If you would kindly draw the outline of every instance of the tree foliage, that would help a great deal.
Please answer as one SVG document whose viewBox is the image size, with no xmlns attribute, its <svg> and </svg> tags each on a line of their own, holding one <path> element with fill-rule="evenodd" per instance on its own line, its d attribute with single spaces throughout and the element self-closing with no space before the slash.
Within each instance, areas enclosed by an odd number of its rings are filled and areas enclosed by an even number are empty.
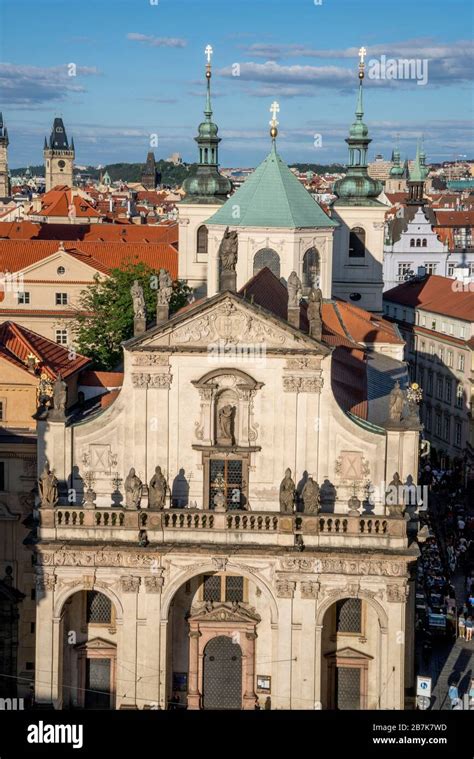
<svg viewBox="0 0 474 759">
<path fill-rule="evenodd" d="M 158 283 L 158 272 L 142 262 L 127 262 L 123 268 L 114 268 L 106 279 L 96 275 L 94 283 L 82 291 L 71 327 L 75 337 L 75 344 L 78 352 L 92 359 L 94 370 L 112 370 L 118 366 L 122 360 L 122 341 L 132 338 L 134 316 L 132 298 L 130 289 L 135 279 L 142 285 L 145 300 L 148 326 L 155 321 Z M 173 283 L 173 293 L 170 304 L 170 315 L 187 303 L 191 290 L 183 281 L 178 280 Z"/>
</svg>

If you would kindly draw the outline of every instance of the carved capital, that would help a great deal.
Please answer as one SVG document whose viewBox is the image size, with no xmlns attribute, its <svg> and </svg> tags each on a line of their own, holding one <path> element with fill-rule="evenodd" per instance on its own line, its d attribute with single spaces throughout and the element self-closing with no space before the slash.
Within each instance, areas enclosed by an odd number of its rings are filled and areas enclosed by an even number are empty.
<svg viewBox="0 0 474 759">
<path fill-rule="evenodd" d="M 320 586 L 319 582 L 304 581 L 300 583 L 301 595 L 302 599 L 317 599 L 319 594 Z"/>
<path fill-rule="evenodd" d="M 281 579 L 276 581 L 276 589 L 277 597 L 282 598 L 293 598 L 296 585 L 296 581 L 290 581 L 285 579 Z"/>
<path fill-rule="evenodd" d="M 121 591 L 129 593 L 137 593 L 139 589 L 141 578 L 136 576 L 126 575 L 128 576 L 121 576 L 120 579 Z"/>
<path fill-rule="evenodd" d="M 310 393 L 320 393 L 323 386 L 323 380 L 322 376 L 311 376 L 305 377 L 293 375 L 283 376 L 283 387 L 285 392 L 295 392 L 299 393 L 303 392 Z"/>
<path fill-rule="evenodd" d="M 162 588 L 164 584 L 164 579 L 162 576 L 154 575 L 153 576 L 145 577 L 145 588 L 147 593 L 161 593 Z"/>
<path fill-rule="evenodd" d="M 387 601 L 390 603 L 405 603 L 408 595 L 409 591 L 407 584 L 387 584 Z"/>
<path fill-rule="evenodd" d="M 57 577 L 52 574 L 45 574 L 36 578 L 36 587 L 38 592 L 44 592 L 48 591 L 50 592 L 54 591 L 57 581 Z"/>
</svg>

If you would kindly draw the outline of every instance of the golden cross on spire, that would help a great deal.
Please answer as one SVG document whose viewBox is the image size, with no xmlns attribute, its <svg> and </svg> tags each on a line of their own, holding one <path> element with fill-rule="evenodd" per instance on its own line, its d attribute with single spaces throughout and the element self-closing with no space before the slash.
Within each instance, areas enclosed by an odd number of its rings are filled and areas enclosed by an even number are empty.
<svg viewBox="0 0 474 759">
<path fill-rule="evenodd" d="M 210 64 L 211 60 L 211 57 L 213 53 L 213 49 L 211 45 L 208 44 L 205 49 L 205 56 L 206 54 L 208 64 Z"/>
<path fill-rule="evenodd" d="M 270 135 L 274 141 L 278 133 L 277 127 L 279 123 L 275 116 L 279 113 L 280 109 L 278 102 L 274 101 L 271 105 L 269 110 L 272 114 L 272 118 L 269 123 L 270 127 L 271 127 L 270 131 Z"/>
<path fill-rule="evenodd" d="M 362 46 L 359 50 L 359 54 L 360 64 L 364 65 L 364 60 L 367 52 L 366 48 Z"/>
</svg>

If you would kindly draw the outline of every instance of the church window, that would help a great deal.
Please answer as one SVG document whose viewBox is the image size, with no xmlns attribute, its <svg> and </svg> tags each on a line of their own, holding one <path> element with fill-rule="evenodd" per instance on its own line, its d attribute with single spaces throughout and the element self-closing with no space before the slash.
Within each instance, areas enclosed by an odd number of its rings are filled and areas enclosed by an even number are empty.
<svg viewBox="0 0 474 759">
<path fill-rule="evenodd" d="M 225 576 L 225 598 L 227 602 L 242 602 L 244 593 L 244 584 L 243 577 L 239 576 L 231 576 Z"/>
<path fill-rule="evenodd" d="M 422 240 L 422 247 L 427 247 L 427 240 L 428 239 L 424 238 Z"/>
<path fill-rule="evenodd" d="M 349 258 L 365 258 L 365 249 L 366 235 L 365 230 L 361 227 L 355 227 L 350 231 L 349 248 Z"/>
<path fill-rule="evenodd" d="M 416 247 L 421 247 L 421 240 L 419 237 L 416 241 Z"/>
<path fill-rule="evenodd" d="M 310 247 L 305 253 L 303 258 L 302 277 L 302 285 L 304 289 L 309 290 L 316 282 L 316 280 L 320 273 L 320 258 L 319 253 L 315 247 Z"/>
<path fill-rule="evenodd" d="M 224 494 L 226 510 L 240 509 L 242 502 L 243 468 L 242 459 L 219 459 L 218 458 L 210 460 L 209 475 L 209 508 L 215 509 L 214 499 L 218 493 Z"/>
<path fill-rule="evenodd" d="M 203 592 L 203 597 L 204 601 L 213 602 L 221 601 L 221 575 L 208 575 L 204 577 Z"/>
<path fill-rule="evenodd" d="M 86 616 L 86 620 L 88 624 L 111 624 L 112 618 L 112 605 L 110 599 L 100 592 L 94 591 L 87 591 Z"/>
<path fill-rule="evenodd" d="M 201 225 L 198 229 L 197 234 L 197 254 L 202 255 L 207 255 L 208 251 L 208 230 L 205 225 Z"/>
<path fill-rule="evenodd" d="M 347 598 L 337 602 L 336 607 L 336 632 L 341 633 L 356 633 L 360 634 L 362 631 L 362 603 L 361 599 L 351 598 Z"/>
<path fill-rule="evenodd" d="M 270 248 L 262 248 L 256 253 L 254 257 L 253 274 L 256 274 L 265 267 L 269 268 L 276 277 L 280 278 L 280 258 L 277 252 Z"/>
<path fill-rule="evenodd" d="M 410 247 L 414 247 L 415 246 L 415 242 L 414 238 L 411 238 L 410 241 Z"/>
</svg>

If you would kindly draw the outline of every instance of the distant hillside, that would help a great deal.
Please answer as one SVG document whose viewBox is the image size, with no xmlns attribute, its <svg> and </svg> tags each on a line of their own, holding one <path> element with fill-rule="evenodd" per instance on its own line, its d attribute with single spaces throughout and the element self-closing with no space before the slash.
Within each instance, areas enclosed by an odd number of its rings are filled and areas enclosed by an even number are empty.
<svg viewBox="0 0 474 759">
<path fill-rule="evenodd" d="M 89 166 L 84 170 L 75 170 L 75 174 L 88 175 L 94 179 L 99 179 L 100 174 L 107 170 L 110 176 L 112 181 L 139 182 L 145 165 L 141 163 L 116 163 L 108 165 L 99 171 L 96 167 Z M 159 180 L 161 184 L 170 186 L 181 185 L 190 172 L 194 170 L 196 164 L 186 165 L 180 165 L 176 166 L 172 163 L 164 160 L 158 160 L 156 164 Z M 44 165 L 29 166 L 31 175 L 45 177 Z M 17 176 L 22 175 L 26 172 L 26 167 L 11 169 L 11 176 Z"/>
<path fill-rule="evenodd" d="M 299 171 L 304 173 L 305 172 L 311 171 L 316 174 L 323 174 L 344 173 L 347 171 L 347 167 L 343 164 L 335 163 L 327 165 L 322 164 L 302 163 L 295 163 L 291 164 L 290 168 L 295 168 Z"/>
</svg>

